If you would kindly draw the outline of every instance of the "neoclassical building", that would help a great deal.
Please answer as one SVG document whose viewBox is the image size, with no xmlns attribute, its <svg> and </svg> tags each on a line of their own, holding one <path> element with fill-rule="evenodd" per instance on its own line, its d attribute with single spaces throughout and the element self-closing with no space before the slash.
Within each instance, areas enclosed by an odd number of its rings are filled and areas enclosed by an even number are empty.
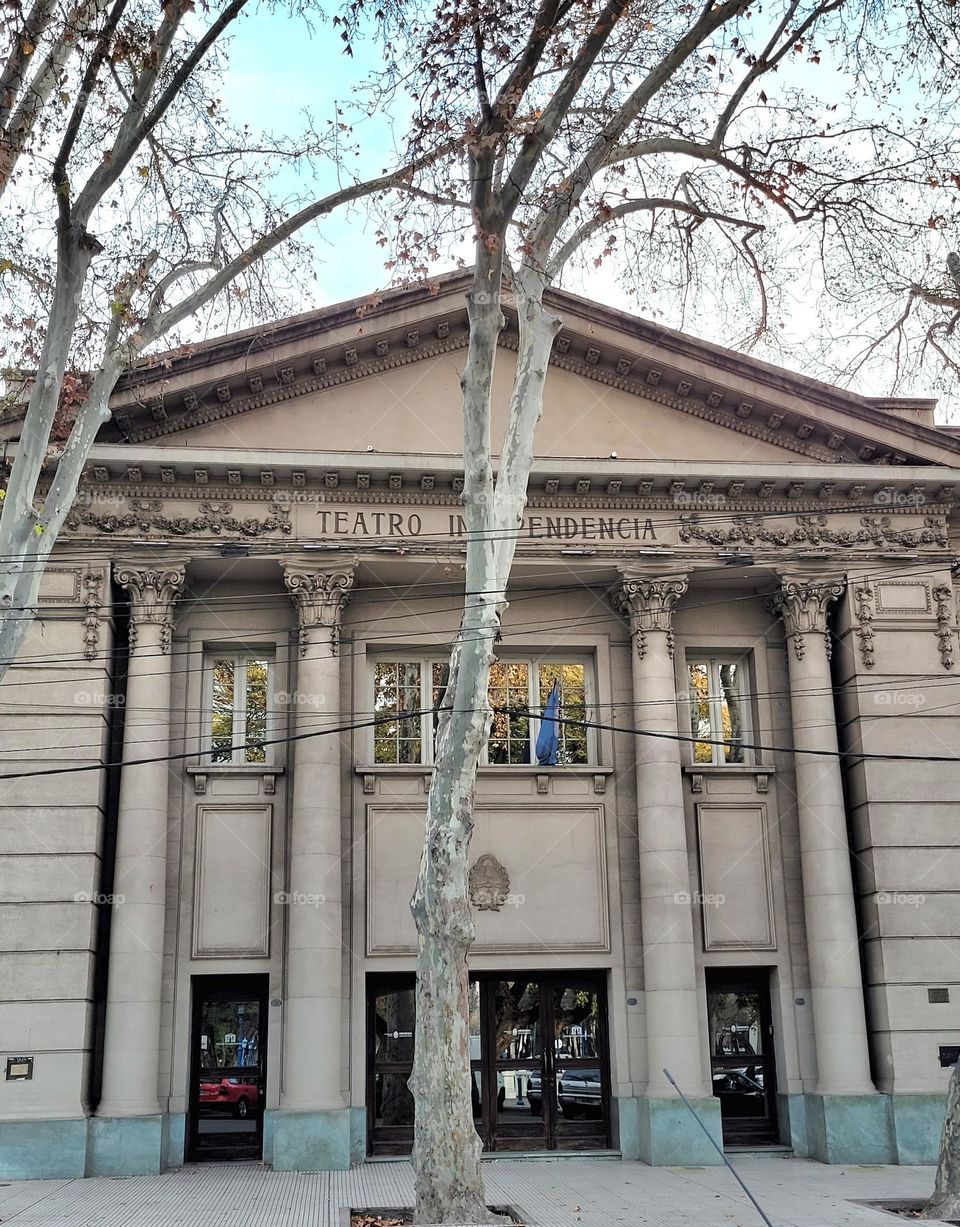
<svg viewBox="0 0 960 1227">
<path fill-rule="evenodd" d="M 478 937 L 471 956 L 474 1114 L 488 1152 L 610 1151 L 653 1164 L 704 1164 L 718 1160 L 663 1071 L 667 1071 L 725 1147 L 784 1147 L 826 1162 L 929 1162 L 935 1156 L 950 1065 L 960 1043 L 960 706 L 955 578 L 960 435 L 934 423 L 932 402 L 860 397 L 563 293 L 554 294 L 565 325 L 556 343 L 490 699 L 498 710 L 479 775 L 470 877 Z M 466 348 L 465 278 L 460 275 L 368 305 L 352 302 L 213 341 L 137 369 L 121 387 L 50 567 L 30 637 L 0 690 L 0 1046 L 0 1176 L 127 1174 L 209 1159 L 259 1158 L 279 1169 L 327 1169 L 410 1149 L 415 933 L 408 908 L 419 856 L 438 702 L 459 617 L 464 562 L 459 380 Z M 517 339 L 513 319 L 503 334 L 497 396 L 505 404 Z"/>
</svg>

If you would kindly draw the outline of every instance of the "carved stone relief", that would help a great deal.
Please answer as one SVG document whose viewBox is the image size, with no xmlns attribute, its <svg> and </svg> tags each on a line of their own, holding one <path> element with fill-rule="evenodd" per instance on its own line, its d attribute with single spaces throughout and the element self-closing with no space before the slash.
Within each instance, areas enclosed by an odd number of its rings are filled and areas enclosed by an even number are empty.
<svg viewBox="0 0 960 1227">
<path fill-rule="evenodd" d="M 493 854 L 482 854 L 469 871 L 468 887 L 471 903 L 479 910 L 488 910 L 499 911 L 507 899 L 510 889 L 510 879 L 507 871 Z"/>
</svg>

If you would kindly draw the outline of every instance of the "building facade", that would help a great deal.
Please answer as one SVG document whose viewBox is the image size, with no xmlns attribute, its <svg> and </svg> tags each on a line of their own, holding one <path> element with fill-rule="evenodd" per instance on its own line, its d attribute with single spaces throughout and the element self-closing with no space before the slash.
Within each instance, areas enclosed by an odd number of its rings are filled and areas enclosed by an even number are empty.
<svg viewBox="0 0 960 1227">
<path fill-rule="evenodd" d="M 931 1162 L 936 1155 L 947 1079 L 960 1041 L 960 730 L 956 580 L 960 434 L 934 425 L 932 402 L 863 398 L 558 292 L 562 317 L 490 695 L 497 711 L 478 780 L 470 881 L 478 938 L 470 956 L 475 1117 L 487 1151 L 612 1151 L 653 1164 L 705 1164 L 718 1160 L 666 1077 L 673 1078 L 725 1146 L 783 1146 L 827 1162 Z M 0 1174 L 7 1177 L 124 1174 L 225 1157 L 261 1158 L 278 1169 L 332 1169 L 411 1146 L 414 932 L 408 904 L 417 870 L 437 704 L 462 596 L 464 548 L 459 384 L 466 344 L 465 277 L 452 276 L 429 291 L 396 291 L 375 305 L 351 303 L 198 346 L 136 371 L 122 387 L 44 581 L 40 612 L 0 691 L 0 1046 Z M 496 396 L 505 405 L 517 335 L 510 319 L 502 342 Z"/>
</svg>

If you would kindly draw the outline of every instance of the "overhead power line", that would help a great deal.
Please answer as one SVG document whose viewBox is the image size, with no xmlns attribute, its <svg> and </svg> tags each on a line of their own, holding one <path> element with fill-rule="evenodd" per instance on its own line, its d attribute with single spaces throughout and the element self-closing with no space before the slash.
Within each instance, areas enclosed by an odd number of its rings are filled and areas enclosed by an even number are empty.
<svg viewBox="0 0 960 1227">
<path fill-rule="evenodd" d="M 960 757 L 945 755 L 878 754 L 861 751 L 836 751 L 797 747 L 780 747 L 754 742 L 737 742 L 738 746 L 746 750 L 793 755 L 801 754 L 850 762 L 875 761 L 942 763 L 960 763 Z M 199 754 L 193 751 L 111 762 L 50 768 L 29 772 L 0 773 L 0 780 L 25 779 L 114 769 L 208 757 L 210 752 Z M 260 749 L 270 745 L 287 744 L 323 736 L 330 736 L 394 722 L 399 718 L 395 714 L 360 722 L 352 722 L 325 729 L 231 745 L 231 753 L 249 748 Z M 557 716 L 557 723 L 673 742 L 726 747 L 730 741 L 639 729 L 592 721 L 577 720 Z M 493 713 L 516 717 L 528 717 L 530 713 L 521 709 L 494 706 Z M 406 719 L 441 713 L 442 708 L 428 708 L 404 713 Z M 423 763 L 424 770 L 430 769 L 434 764 Z M 389 769 L 390 764 L 380 764 L 385 768 Z"/>
</svg>

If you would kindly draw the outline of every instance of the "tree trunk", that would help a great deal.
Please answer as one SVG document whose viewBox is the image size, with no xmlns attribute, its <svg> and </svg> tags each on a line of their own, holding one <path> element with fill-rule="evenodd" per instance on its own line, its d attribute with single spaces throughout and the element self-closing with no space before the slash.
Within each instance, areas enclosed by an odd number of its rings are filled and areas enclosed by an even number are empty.
<svg viewBox="0 0 960 1227">
<path fill-rule="evenodd" d="M 4 563 L 0 570 L 0 681 L 13 663 L 33 621 L 44 571 L 65 520 L 75 501 L 84 465 L 101 425 L 110 418 L 109 397 L 125 362 L 121 351 L 115 347 L 107 352 L 73 424 L 39 513 L 35 512 L 36 497 L 28 498 L 29 485 L 23 485 L 23 515 L 10 522 L 9 532 L 0 533 Z M 31 530 L 34 523 L 43 528 L 39 535 Z"/>
<path fill-rule="evenodd" d="M 2 679 L 26 633 L 33 616 L 33 602 L 23 598 L 27 588 L 39 589 L 40 574 L 49 549 L 41 548 L 42 518 L 36 507 L 37 487 L 45 461 L 79 310 L 81 295 L 95 248 L 87 236 L 72 229 L 58 235 L 58 272 L 46 335 L 34 384 L 4 499 L 0 504 L 0 675 Z"/>
<path fill-rule="evenodd" d="M 416 1101 L 413 1160 L 416 1198 L 415 1222 L 475 1224 L 501 1221 L 486 1208 L 480 1166 L 481 1142 L 473 1123 L 469 1037 L 468 954 L 475 933 L 468 891 L 468 871 L 477 765 L 490 728 L 489 676 L 523 509 L 533 447 L 533 432 L 541 410 L 549 352 L 560 323 L 542 311 L 543 279 L 517 284 L 520 333 L 516 377 L 495 492 L 490 447 L 491 393 L 497 341 L 502 325 L 499 257 L 488 253 L 478 258 L 470 301 L 470 341 L 464 377 L 464 441 L 467 555 L 464 615 L 451 658 L 450 675 L 438 732 L 434 774 L 428 799 L 424 845 L 417 884 L 411 904 L 418 935 L 415 1053 L 410 1086 Z"/>
<path fill-rule="evenodd" d="M 941 1139 L 939 1161 L 933 1194 L 919 1216 L 928 1219 L 960 1219 L 960 1061 L 954 1067 L 948 1089 L 945 1117 Z"/>
</svg>

